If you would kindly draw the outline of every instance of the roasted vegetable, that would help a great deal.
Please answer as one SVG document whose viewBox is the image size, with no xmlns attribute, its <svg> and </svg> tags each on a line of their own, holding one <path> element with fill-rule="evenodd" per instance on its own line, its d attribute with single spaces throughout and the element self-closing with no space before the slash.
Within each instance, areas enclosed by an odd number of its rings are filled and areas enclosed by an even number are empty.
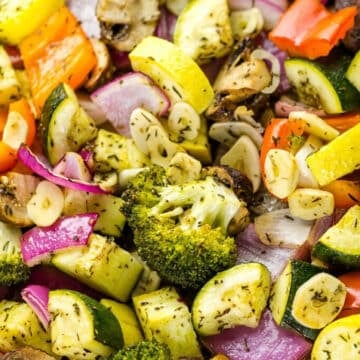
<svg viewBox="0 0 360 360">
<path fill-rule="evenodd" d="M 154 340 L 150 341 L 145 340 L 132 347 L 129 347 L 122 349 L 111 357 L 110 360 L 170 360 L 172 359 L 170 351 L 167 345 Z"/>
<path fill-rule="evenodd" d="M 81 293 L 70 290 L 55 290 L 49 292 L 49 301 L 48 306 L 51 316 L 50 329 L 52 349 L 55 354 L 62 356 L 66 356 L 72 359 L 85 359 L 94 360 L 100 357 L 106 357 L 123 347 L 123 340 L 121 328 L 115 316 L 106 307 L 95 300 Z"/>
<path fill-rule="evenodd" d="M 174 35 L 174 43 L 178 46 L 198 63 L 206 63 L 216 58 L 224 57 L 231 49 L 233 41 L 229 10 L 228 4 L 226 0 L 193 0 L 184 8 L 177 20 Z"/>
<path fill-rule="evenodd" d="M 157 21 L 160 17 L 159 4 L 159 0 L 143 0 L 139 1 L 129 0 L 117 0 L 113 1 L 105 0 L 101 0 L 97 2 L 96 15 L 100 22 L 101 34 L 104 41 L 121 51 L 130 51 L 144 38 L 153 34 Z"/>
<path fill-rule="evenodd" d="M 0 285 L 6 285 L 8 286 L 23 282 L 29 277 L 29 268 L 24 264 L 21 252 L 20 242 L 21 234 L 21 230 L 12 225 L 0 222 Z"/>
<path fill-rule="evenodd" d="M 5 352 L 14 350 L 22 346 L 27 345 L 46 352 L 50 354 L 52 353 L 51 349 L 50 336 L 49 332 L 45 330 L 35 313 L 28 304 L 7 300 L 2 300 L 0 303 L 0 351 Z"/>
<path fill-rule="evenodd" d="M 143 338 L 142 331 L 139 322 L 133 309 L 129 304 L 120 303 L 110 299 L 101 299 L 99 302 L 111 311 L 118 321 L 122 332 L 125 347 L 131 347 L 137 345 Z"/>
<path fill-rule="evenodd" d="M 129 298 L 132 290 L 136 284 L 140 276 L 143 269 L 141 263 L 125 250 L 119 247 L 112 239 L 96 234 L 92 234 L 86 247 L 74 247 L 58 253 L 53 257 L 52 262 L 57 268 L 74 277 L 89 286 L 120 301 L 126 302 Z M 121 283 L 118 282 L 121 278 Z"/>
<path fill-rule="evenodd" d="M 353 268 L 360 268 L 360 246 L 358 240 L 360 236 L 360 233 L 358 224 L 360 220 L 360 205 L 353 205 L 338 222 L 327 230 L 320 238 L 313 247 L 312 252 L 313 256 L 327 263 L 344 267 Z"/>
<path fill-rule="evenodd" d="M 143 330 L 145 339 L 148 340 L 155 340 L 161 343 L 165 343 L 169 348 L 173 359 L 179 359 L 184 358 L 198 360 L 203 359 L 193 326 L 191 320 L 191 315 L 187 306 L 181 299 L 174 287 L 165 287 L 156 291 L 134 297 L 133 302 L 135 310 Z"/>
<path fill-rule="evenodd" d="M 8 1 L 2 4 L 0 15 L 0 40 L 2 43 L 17 44 L 28 35 L 35 31 L 48 17 L 62 6 L 64 5 L 64 0 L 49 0 L 45 1 L 41 0 L 32 0 L 28 1 L 18 0 Z"/>
<path fill-rule="evenodd" d="M 124 210 L 130 226 L 134 232 L 134 241 L 140 256 L 164 279 L 185 288 L 198 288 L 217 272 L 225 269 L 234 264 L 235 256 L 235 246 L 233 237 L 227 236 L 227 228 L 231 220 L 240 208 L 246 206 L 236 196 L 233 191 L 209 176 L 203 180 L 197 180 L 181 185 L 169 185 L 164 169 L 155 166 L 138 174 L 128 186 L 122 196 L 125 202 Z"/>
<path fill-rule="evenodd" d="M 8 172 L 0 177 L 0 219 L 16 226 L 26 227 L 34 224 L 28 215 L 26 205 L 35 192 L 37 185 L 40 180 L 36 177 L 32 175 L 27 175 L 15 172 Z"/>
<path fill-rule="evenodd" d="M 1 360 L 55 360 L 55 357 L 49 355 L 42 351 L 33 348 L 28 346 L 24 346 L 13 351 L 6 353 L 3 357 L 2 355 Z"/>
<path fill-rule="evenodd" d="M 192 306 L 192 318 L 194 326 L 199 335 L 205 336 L 214 335 L 228 328 L 232 328 L 236 326 L 243 325 L 254 328 L 258 326 L 262 313 L 266 306 L 270 291 L 271 281 L 270 273 L 266 267 L 259 263 L 247 263 L 238 265 L 219 273 L 205 284 L 197 294 Z"/>
</svg>

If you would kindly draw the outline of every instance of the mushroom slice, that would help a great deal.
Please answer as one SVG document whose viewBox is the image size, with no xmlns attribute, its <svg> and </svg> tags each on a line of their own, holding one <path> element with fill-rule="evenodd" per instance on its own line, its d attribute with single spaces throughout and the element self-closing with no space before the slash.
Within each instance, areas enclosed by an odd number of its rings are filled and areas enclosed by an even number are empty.
<svg viewBox="0 0 360 360">
<path fill-rule="evenodd" d="M 157 22 L 160 16 L 159 5 L 159 0 L 99 0 L 97 5 L 96 12 L 97 18 L 99 19 L 102 39 L 120 51 L 130 51 L 144 38 L 153 34 L 155 30 Z"/>
<path fill-rule="evenodd" d="M 0 177 L 0 220 L 7 222 L 20 227 L 24 227 L 33 225 L 32 221 L 28 215 L 26 205 L 35 192 L 37 186 L 40 180 L 36 177 L 32 175 L 27 175 L 14 172 L 8 172 Z"/>
<path fill-rule="evenodd" d="M 260 162 L 259 152 L 257 148 L 251 139 L 251 138 L 246 135 L 242 135 L 236 142 L 228 152 L 220 159 L 220 164 L 229 166 L 238 170 L 248 177 L 252 184 L 253 192 L 255 192 L 259 189 L 261 181 Z"/>
<path fill-rule="evenodd" d="M 251 139 L 258 149 L 260 149 L 263 140 L 261 134 L 251 125 L 245 122 L 223 122 L 219 123 L 215 123 L 210 127 L 209 132 L 209 136 L 213 139 L 229 147 L 233 146 L 234 144 L 241 135 L 247 135 Z"/>
<path fill-rule="evenodd" d="M 100 81 L 101 83 L 101 79 L 106 77 L 106 74 L 110 67 L 111 62 L 110 59 L 110 55 L 108 50 L 106 46 L 103 42 L 99 40 L 94 38 L 90 38 L 94 51 L 96 55 L 97 63 L 95 67 L 91 72 L 88 79 L 84 85 L 86 89 L 90 90 L 95 88 Z"/>
<path fill-rule="evenodd" d="M 49 355 L 42 351 L 33 348 L 28 346 L 24 346 L 13 351 L 7 353 L 0 358 L 2 360 L 55 360 L 55 358 Z"/>
</svg>

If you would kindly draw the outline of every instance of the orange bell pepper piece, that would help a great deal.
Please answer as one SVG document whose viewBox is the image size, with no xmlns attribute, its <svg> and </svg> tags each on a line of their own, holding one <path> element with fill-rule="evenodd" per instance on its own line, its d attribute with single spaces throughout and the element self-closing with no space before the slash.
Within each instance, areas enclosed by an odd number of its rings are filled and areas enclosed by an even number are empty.
<svg viewBox="0 0 360 360">
<path fill-rule="evenodd" d="M 47 98 L 55 87 L 62 82 L 66 82 L 74 89 L 80 86 L 86 79 L 89 73 L 96 64 L 96 58 L 91 43 L 85 34 L 76 18 L 67 7 L 63 7 L 55 13 L 35 32 L 22 41 L 19 46 L 23 60 L 29 79 L 33 100 L 38 112 L 40 112 Z"/>
<path fill-rule="evenodd" d="M 339 318 L 350 315 L 360 313 L 360 271 L 353 271 L 341 275 L 337 278 L 345 284 L 347 289 L 347 293 L 344 305 L 342 310 L 338 317 Z"/>
<path fill-rule="evenodd" d="M 334 196 L 335 208 L 343 208 L 347 209 L 357 204 L 360 204 L 360 184 L 351 180 L 339 179 L 330 183 L 321 189 L 331 192 Z"/>
<path fill-rule="evenodd" d="M 0 134 L 2 134 L 4 128 L 7 120 L 8 114 L 8 109 L 6 108 L 0 107 Z"/>
<path fill-rule="evenodd" d="M 0 173 L 3 173 L 11 169 L 15 166 L 17 159 L 17 152 L 8 145 L 2 141 L 0 141 Z"/>
<path fill-rule="evenodd" d="M 273 118 L 268 124 L 265 130 L 263 138 L 263 142 L 261 147 L 260 156 L 260 163 L 263 174 L 263 172 L 266 156 L 269 150 L 277 148 L 287 150 L 291 150 L 294 145 L 294 139 L 299 136 L 303 135 L 305 127 L 305 122 L 298 120 L 290 121 L 286 118 Z"/>
<path fill-rule="evenodd" d="M 292 56 L 306 57 L 312 59 L 328 55 L 331 50 L 339 41 L 345 37 L 347 31 L 353 27 L 357 10 L 356 6 L 347 7 L 333 13 L 329 12 L 320 0 L 296 0 L 282 16 L 276 26 L 269 34 L 269 38 L 282 50 L 286 51 Z"/>
<path fill-rule="evenodd" d="M 360 123 L 360 113 L 349 113 L 345 114 L 336 116 L 325 117 L 322 119 L 328 123 L 326 124 L 328 124 L 336 129 L 341 132 L 348 130 L 359 123 Z"/>
<path fill-rule="evenodd" d="M 25 98 L 19 100 L 9 104 L 9 117 L 13 113 L 17 113 L 20 117 L 21 123 L 17 126 L 26 126 L 27 128 L 26 137 L 23 139 L 18 139 L 25 143 L 30 147 L 34 141 L 36 132 L 36 126 L 35 119 L 28 102 Z"/>
</svg>

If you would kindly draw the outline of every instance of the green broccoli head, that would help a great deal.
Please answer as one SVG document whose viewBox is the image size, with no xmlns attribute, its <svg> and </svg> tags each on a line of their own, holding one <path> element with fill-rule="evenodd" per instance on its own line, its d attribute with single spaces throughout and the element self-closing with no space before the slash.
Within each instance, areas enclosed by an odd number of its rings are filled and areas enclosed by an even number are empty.
<svg viewBox="0 0 360 360">
<path fill-rule="evenodd" d="M 154 340 L 150 341 L 145 340 L 140 342 L 136 345 L 132 347 L 129 347 L 122 349 L 111 358 L 111 360 L 170 360 L 172 359 L 171 355 L 170 350 L 166 344 L 158 342 Z"/>
<path fill-rule="evenodd" d="M 236 258 L 236 246 L 233 238 L 227 235 L 227 226 L 242 204 L 231 190 L 211 177 L 207 177 L 203 180 L 194 181 L 181 185 L 153 185 L 145 190 L 145 186 L 137 191 L 143 194 L 132 196 L 133 201 L 128 216 L 128 222 L 134 233 L 134 240 L 138 253 L 149 266 L 158 272 L 161 278 L 183 288 L 199 288 L 210 278 L 218 272 L 234 265 Z M 150 190 L 153 195 L 151 202 L 147 201 L 146 193 Z M 147 182 L 146 172 L 142 176 L 142 181 Z M 134 186 L 130 189 L 134 192 Z M 154 170 L 150 169 L 149 174 Z"/>
<path fill-rule="evenodd" d="M 124 200 L 124 205 L 122 210 L 125 215 L 131 215 L 133 204 L 142 204 L 145 206 L 149 207 L 153 206 L 158 203 L 159 199 L 159 195 L 157 191 L 168 184 L 165 169 L 159 166 L 153 165 L 153 166 L 144 170 L 137 174 L 127 186 L 122 195 L 122 197 L 125 201 Z"/>
<path fill-rule="evenodd" d="M 21 233 L 20 229 L 12 226 L 12 225 L 0 222 L 0 285 L 5 286 L 9 286 L 26 281 L 29 276 L 30 272 L 29 268 L 24 264 L 21 253 L 20 242 Z"/>
</svg>

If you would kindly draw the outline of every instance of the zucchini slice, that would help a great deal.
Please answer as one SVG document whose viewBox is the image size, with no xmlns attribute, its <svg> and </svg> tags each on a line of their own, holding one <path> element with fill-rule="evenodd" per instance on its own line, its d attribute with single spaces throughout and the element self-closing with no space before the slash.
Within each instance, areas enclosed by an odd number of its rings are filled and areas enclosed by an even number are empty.
<svg viewBox="0 0 360 360">
<path fill-rule="evenodd" d="M 203 359 L 194 329 L 191 320 L 191 315 L 188 308 L 175 289 L 171 287 L 165 287 L 158 290 L 133 297 L 133 302 L 135 310 L 143 330 L 144 334 L 146 340 L 155 340 L 167 344 L 174 359 Z"/>
<path fill-rule="evenodd" d="M 360 144 L 358 140 L 360 136 L 360 124 L 357 124 L 330 142 L 323 146 L 317 151 L 312 153 L 306 158 L 306 162 L 316 180 L 320 186 L 324 186 L 360 168 Z"/>
<path fill-rule="evenodd" d="M 114 315 L 117 319 L 121 327 L 124 340 L 124 346 L 126 347 L 135 345 L 143 340 L 141 328 L 139 322 L 133 309 L 127 304 L 120 303 L 110 299 L 101 299 L 100 303 L 110 310 Z"/>
<path fill-rule="evenodd" d="M 292 313 L 294 298 L 298 289 L 307 281 L 315 275 L 324 271 L 322 268 L 314 266 L 306 262 L 294 260 L 291 260 L 281 274 L 274 284 L 271 291 L 269 305 L 275 322 L 279 325 L 286 328 L 293 328 L 307 338 L 312 340 L 316 338 L 319 330 L 310 328 L 301 324 L 294 318 Z"/>
<path fill-rule="evenodd" d="M 149 165 L 149 160 L 144 153 L 139 150 L 132 139 L 127 138 L 123 135 L 102 129 L 100 129 L 94 142 L 94 154 L 95 168 L 97 171 L 104 172 L 114 170 L 119 171 L 130 168 L 141 168 Z"/>
<path fill-rule="evenodd" d="M 195 330 L 202 336 L 214 335 L 221 332 L 224 329 L 233 327 L 239 325 L 244 325 L 250 327 L 256 327 L 260 320 L 263 311 L 266 306 L 270 291 L 271 281 L 270 274 L 267 268 L 263 265 L 259 263 L 248 263 L 237 265 L 229 269 L 219 273 L 206 283 L 195 297 L 192 309 L 192 317 Z"/>
<path fill-rule="evenodd" d="M 49 292 L 49 299 L 48 306 L 51 316 L 50 328 L 52 347 L 54 353 L 62 356 L 66 356 L 72 359 L 97 359 L 103 356 L 109 356 L 110 354 L 123 347 L 123 337 L 121 329 L 117 320 L 110 310 L 95 300 L 85 295 L 75 291 L 69 290 L 55 290 Z"/>
<path fill-rule="evenodd" d="M 345 301 L 346 295 L 346 286 L 339 280 L 333 276 L 323 272 L 315 275 L 308 280 L 298 288 L 293 299 L 292 310 L 292 316 L 297 322 L 304 326 L 315 329 L 321 329 L 334 320 L 341 311 Z"/>
<path fill-rule="evenodd" d="M 352 59 L 350 55 L 341 49 L 333 52 L 328 56 L 314 61 L 298 58 L 294 58 L 285 60 L 285 68 L 287 76 L 294 87 L 301 101 L 312 106 L 323 109 L 330 114 L 356 110 L 360 108 L 360 94 L 354 86 L 346 79 L 345 74 Z"/>
<path fill-rule="evenodd" d="M 346 77 L 353 86 L 360 92 L 360 50 L 358 50 L 355 56 L 352 60 L 346 72 Z"/>
<path fill-rule="evenodd" d="M 68 151 L 78 151 L 84 145 L 95 138 L 97 133 L 97 129 L 94 122 L 80 106 L 73 90 L 66 84 L 62 83 L 56 88 L 52 92 L 46 101 L 44 108 L 41 114 L 40 123 L 40 128 L 43 140 L 43 149 L 49 160 L 52 165 L 56 164 L 64 155 Z"/>
<path fill-rule="evenodd" d="M 99 216 L 94 228 L 95 231 L 105 235 L 120 237 L 126 221 L 125 215 L 122 213 L 123 200 L 119 197 L 109 194 L 97 194 L 84 192 L 66 188 L 64 191 L 64 202 L 63 215 L 73 215 L 83 213 L 96 212 Z"/>
<path fill-rule="evenodd" d="M 360 358 L 360 333 L 359 329 L 360 319 L 360 314 L 356 314 L 336 320 L 322 330 L 314 343 L 311 355 L 311 360 L 333 360 L 341 359 L 354 360 Z"/>
<path fill-rule="evenodd" d="M 25 345 L 32 346 L 32 347 L 46 352 L 52 355 L 50 341 L 50 333 L 44 329 L 36 315 L 28 304 L 5 300 L 0 301 L 0 351 L 5 352 L 11 351 Z"/>
<path fill-rule="evenodd" d="M 117 245 L 112 239 L 96 234 L 92 234 L 90 238 L 87 246 L 78 247 L 57 253 L 52 259 L 53 266 L 93 288 L 118 300 L 124 302 L 128 301 L 131 293 L 141 275 L 143 268 L 142 264 L 128 252 Z"/>
<path fill-rule="evenodd" d="M 233 40 L 228 4 L 226 0 L 198 0 L 196 1 L 190 1 L 181 13 L 176 23 L 174 34 L 174 43 L 183 51 L 191 57 L 198 63 L 207 63 L 213 59 L 222 57 L 230 52 Z"/>
<path fill-rule="evenodd" d="M 338 223 L 328 229 L 320 238 L 313 248 L 312 253 L 313 256 L 329 264 L 339 265 L 345 268 L 360 268 L 360 205 L 355 205 L 348 210 Z"/>
</svg>

